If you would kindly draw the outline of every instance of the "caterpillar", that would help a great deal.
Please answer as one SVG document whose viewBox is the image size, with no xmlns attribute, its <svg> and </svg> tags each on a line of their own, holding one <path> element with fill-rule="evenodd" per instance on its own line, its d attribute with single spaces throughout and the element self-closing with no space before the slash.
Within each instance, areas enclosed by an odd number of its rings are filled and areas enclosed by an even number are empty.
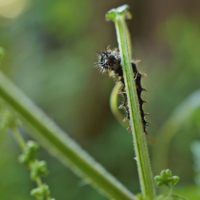
<svg viewBox="0 0 200 200">
<path fill-rule="evenodd" d="M 98 62 L 94 63 L 97 68 L 99 69 L 100 73 L 105 74 L 103 73 L 109 72 L 110 76 L 114 78 L 115 82 L 121 82 L 123 85 L 122 89 L 119 92 L 119 94 L 122 94 L 124 98 L 124 102 L 119 107 L 119 109 L 125 109 L 127 114 L 127 117 L 122 121 L 127 121 L 127 119 L 130 123 L 130 116 L 128 102 L 126 91 L 122 67 L 121 62 L 121 58 L 117 49 L 111 50 L 108 46 L 104 51 L 98 52 L 97 51 L 98 57 Z M 146 91 L 146 89 L 141 86 L 141 82 L 142 74 L 138 72 L 137 67 L 137 63 L 135 62 L 131 62 L 133 73 L 134 78 L 136 86 L 136 90 L 139 104 L 140 113 L 143 127 L 143 131 L 147 134 L 146 128 L 149 124 L 150 123 L 145 120 L 145 115 L 148 115 L 148 113 L 144 113 L 143 106 L 144 103 L 147 103 L 147 101 L 143 100 L 141 96 L 142 91 Z M 131 127 L 131 126 L 127 127 L 130 131 Z"/>
</svg>

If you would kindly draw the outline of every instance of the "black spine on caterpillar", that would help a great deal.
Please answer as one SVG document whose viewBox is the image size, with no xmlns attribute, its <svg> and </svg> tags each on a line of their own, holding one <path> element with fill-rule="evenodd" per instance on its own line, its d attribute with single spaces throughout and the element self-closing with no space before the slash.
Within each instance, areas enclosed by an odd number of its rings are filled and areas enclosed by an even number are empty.
<svg viewBox="0 0 200 200">
<path fill-rule="evenodd" d="M 144 113 L 143 104 L 148 102 L 144 100 L 141 97 L 142 90 L 143 91 L 147 91 L 146 89 L 141 86 L 141 82 L 142 74 L 138 72 L 137 67 L 135 62 L 131 62 L 134 75 L 135 82 L 137 94 L 140 108 L 140 113 L 142 121 L 144 133 L 145 132 L 147 135 L 146 126 L 150 125 L 148 124 L 150 123 L 145 120 L 145 115 L 149 115 Z"/>
<path fill-rule="evenodd" d="M 124 100 L 123 104 L 119 106 L 120 109 L 123 108 L 125 109 L 127 113 L 127 117 L 123 120 L 125 121 L 129 120 L 130 122 L 130 116 L 128 102 L 124 80 L 122 67 L 121 63 L 121 59 L 119 55 L 119 53 L 117 49 L 111 50 L 108 46 L 104 51 L 100 52 L 98 52 L 99 58 L 99 62 L 94 63 L 101 73 L 104 73 L 108 71 L 113 78 L 114 78 L 116 82 L 121 82 L 123 85 L 122 90 L 118 92 L 123 95 L 124 99 Z M 147 101 L 142 100 L 141 95 L 142 91 L 146 91 L 146 89 L 141 87 L 141 80 L 142 76 L 138 71 L 135 62 L 131 62 L 132 66 L 134 78 L 136 86 L 137 95 L 139 103 L 140 114 L 142 120 L 143 130 L 147 135 L 146 127 L 149 123 L 144 118 L 146 114 L 145 115 L 143 108 L 143 104 Z M 128 127 L 129 130 L 132 127 Z"/>
</svg>

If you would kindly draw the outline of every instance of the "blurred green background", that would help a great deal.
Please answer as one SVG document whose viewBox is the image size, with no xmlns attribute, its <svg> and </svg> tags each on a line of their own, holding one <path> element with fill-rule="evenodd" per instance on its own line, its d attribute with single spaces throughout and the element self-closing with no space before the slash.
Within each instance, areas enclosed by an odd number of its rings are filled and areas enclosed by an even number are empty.
<svg viewBox="0 0 200 200">
<path fill-rule="evenodd" d="M 155 144 L 149 145 L 150 155 L 155 176 L 164 168 L 170 167 L 174 175 L 180 176 L 180 181 L 176 187 L 175 191 L 191 199 L 199 199 L 200 167 L 200 145 L 198 141 L 200 137 L 200 110 L 198 105 L 194 113 L 181 123 L 169 140 L 166 154 L 162 157 L 162 151 L 158 144 L 163 141 L 177 124 L 176 119 L 172 121 L 167 131 L 163 131 L 166 122 L 177 107 L 195 91 L 200 89 L 200 2 L 195 0 L 185 1 L 181 0 L 173 1 L 125 1 L 119 0 L 113 1 L 73 0 L 0 0 L 0 45 L 6 49 L 6 55 L 1 63 L 1 70 L 28 96 L 40 107 L 63 129 L 110 172 L 134 193 L 138 193 L 140 189 L 132 144 L 132 137 L 116 120 L 111 113 L 109 105 L 109 97 L 114 84 L 113 80 L 107 76 L 102 76 L 94 67 L 94 63 L 97 59 L 96 51 L 101 50 L 109 45 L 113 48 L 117 46 L 116 35 L 113 22 L 105 22 L 105 13 L 109 10 L 125 3 L 129 4 L 134 19 L 127 21 L 131 33 L 133 50 L 133 59 L 142 61 L 137 68 L 148 75 L 143 81 L 143 85 L 149 91 L 143 95 L 149 102 L 144 109 L 152 115 L 147 119 L 152 123 L 147 133 L 155 139 Z M 30 181 L 29 172 L 25 167 L 18 164 L 17 159 L 20 151 L 10 132 L 1 135 L 0 148 L 0 200 L 22 200 L 33 199 L 29 194 L 30 190 L 35 187 L 35 183 Z M 40 158 L 47 160 L 50 173 L 45 180 L 50 186 L 52 196 L 59 200 L 77 200 L 81 199 L 94 200 L 103 200 L 107 199 L 49 155 L 45 150 L 40 149 Z M 195 97 L 190 105 L 200 102 L 199 98 Z M 185 114 L 191 107 L 183 107 L 183 112 L 180 116 Z M 24 132 L 24 138 L 29 139 L 28 135 Z"/>
</svg>

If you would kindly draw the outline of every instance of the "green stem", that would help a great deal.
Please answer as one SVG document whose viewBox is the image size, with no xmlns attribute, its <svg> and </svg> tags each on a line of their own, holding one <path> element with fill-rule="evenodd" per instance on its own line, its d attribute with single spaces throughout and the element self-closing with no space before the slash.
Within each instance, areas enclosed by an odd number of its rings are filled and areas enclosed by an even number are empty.
<svg viewBox="0 0 200 200">
<path fill-rule="evenodd" d="M 40 177 L 39 177 L 35 179 L 35 183 L 36 182 L 38 187 L 41 187 L 42 185 L 42 181 Z M 31 167 L 30 166 L 30 168 L 31 168 Z"/>
<path fill-rule="evenodd" d="M 190 200 L 180 195 L 176 194 L 172 194 L 171 196 L 173 197 L 177 197 L 184 200 Z"/>
<path fill-rule="evenodd" d="M 17 142 L 23 151 L 25 149 L 26 145 L 25 141 L 24 140 L 19 132 L 16 127 L 14 128 L 12 128 L 13 134 Z"/>
<path fill-rule="evenodd" d="M 168 196 L 170 197 L 172 195 L 173 191 L 172 185 L 169 185 L 169 191 Z"/>
<path fill-rule="evenodd" d="M 169 148 L 171 141 L 175 135 L 183 126 L 184 125 L 189 123 L 193 121 L 190 120 L 195 113 L 199 110 L 200 106 L 200 90 L 195 90 L 197 91 L 192 92 L 184 101 L 175 108 L 169 117 L 169 119 L 164 123 L 159 132 L 158 135 L 156 144 L 153 149 L 153 156 L 152 154 L 153 161 L 152 163 L 154 168 L 157 169 L 158 172 L 163 169 L 168 167 L 168 158 L 168 152 L 170 148 Z"/>
<path fill-rule="evenodd" d="M 166 197 L 164 198 L 163 199 L 163 200 L 167 200 L 171 199 L 171 197 L 173 190 L 172 185 L 169 185 L 169 191 Z"/>
<path fill-rule="evenodd" d="M 26 142 L 25 141 L 16 127 L 14 127 L 12 128 L 13 134 L 16 140 L 20 147 L 21 147 L 22 151 L 24 150 L 26 146 Z M 36 183 L 38 187 L 41 187 L 43 185 L 42 181 L 40 177 L 37 177 L 35 180 Z M 28 166 L 29 166 L 29 169 L 32 170 L 33 170 L 33 166 L 32 164 L 33 162 L 31 161 Z M 48 194 L 47 199 L 50 200 L 51 200 L 51 198 Z"/>
<path fill-rule="evenodd" d="M 137 198 L 112 176 L 99 164 L 96 162 L 77 144 L 62 130 L 50 119 L 29 99 L 14 85 L 0 72 L 0 94 L 3 99 L 21 115 L 21 116 L 34 130 L 30 131 L 33 137 L 53 155 L 66 165 L 70 167 L 74 172 L 88 180 L 88 182 L 103 192 L 107 196 L 112 198 L 116 200 L 136 200 Z"/>
<path fill-rule="evenodd" d="M 117 34 L 119 49 L 121 57 L 125 82 L 126 89 L 128 100 L 129 110 L 131 119 L 130 122 L 131 122 L 134 145 L 139 174 L 140 181 L 143 199 L 147 200 L 151 200 L 155 199 L 155 191 L 153 181 L 152 171 L 151 170 L 149 158 L 146 141 L 145 134 L 143 131 L 142 123 L 140 113 L 138 99 L 131 65 L 130 46 L 130 41 L 125 21 L 125 19 L 129 13 L 127 11 L 128 7 L 129 6 L 125 5 L 115 9 L 110 10 L 107 14 L 107 18 L 108 18 L 114 21 Z"/>
<path fill-rule="evenodd" d="M 22 151 L 26 148 L 26 143 L 25 141 L 16 127 L 14 127 L 13 129 L 12 127 L 13 134 L 16 140 L 20 147 L 21 147 Z M 40 177 L 37 177 L 35 180 L 36 183 L 38 187 L 41 187 L 42 185 L 42 181 Z M 32 163 L 31 161 L 29 164 L 29 166 L 28 164 L 30 170 L 33 170 Z M 48 194 L 47 199 L 51 200 L 51 198 Z"/>
<path fill-rule="evenodd" d="M 127 129 L 129 125 L 129 123 L 127 122 L 123 122 L 124 117 L 125 118 L 123 114 L 120 111 L 118 107 L 119 107 L 118 103 L 118 99 L 119 95 L 118 93 L 122 87 L 124 85 L 120 82 L 118 82 L 114 87 L 111 93 L 110 98 L 110 107 L 113 114 L 121 125 L 125 128 Z"/>
</svg>

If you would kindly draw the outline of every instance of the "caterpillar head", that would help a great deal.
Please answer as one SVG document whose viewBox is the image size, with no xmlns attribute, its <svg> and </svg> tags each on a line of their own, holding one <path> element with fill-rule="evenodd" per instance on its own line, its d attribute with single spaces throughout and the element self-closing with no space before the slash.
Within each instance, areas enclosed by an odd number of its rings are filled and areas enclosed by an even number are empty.
<svg viewBox="0 0 200 200">
<path fill-rule="evenodd" d="M 109 70 L 110 71 L 114 70 L 118 68 L 121 62 L 120 55 L 119 57 L 119 52 L 115 49 L 116 50 L 112 50 L 107 48 L 107 49 L 101 52 L 97 52 L 98 54 L 98 59 L 99 61 L 95 63 L 96 65 L 99 69 L 101 73 L 103 73 Z"/>
</svg>

